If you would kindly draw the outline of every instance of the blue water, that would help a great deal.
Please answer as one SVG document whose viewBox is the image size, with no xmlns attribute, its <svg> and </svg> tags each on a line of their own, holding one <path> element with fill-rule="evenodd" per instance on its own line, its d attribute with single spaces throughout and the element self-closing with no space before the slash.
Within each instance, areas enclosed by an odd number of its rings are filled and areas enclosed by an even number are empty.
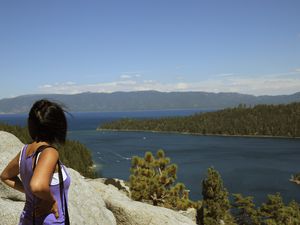
<svg viewBox="0 0 300 225">
<path fill-rule="evenodd" d="M 265 202 L 267 194 L 281 193 L 286 202 L 294 199 L 300 202 L 300 186 L 289 182 L 290 175 L 300 171 L 300 139 L 265 138 L 233 137 L 202 136 L 144 132 L 110 132 L 96 131 L 96 127 L 101 123 L 125 117 L 142 118 L 168 116 L 179 116 L 193 114 L 196 110 L 182 110 L 178 111 L 164 111 L 101 113 L 74 113 L 73 117 L 69 117 L 69 127 L 68 138 L 78 140 L 86 145 L 91 149 L 94 162 L 104 177 L 115 177 L 127 180 L 129 176 L 130 160 L 133 155 L 143 156 L 146 151 L 150 151 L 154 153 L 159 149 L 164 149 L 167 156 L 171 158 L 172 162 L 178 164 L 178 181 L 184 182 L 190 191 L 190 197 L 195 200 L 201 199 L 201 181 L 205 176 L 208 167 L 212 166 L 218 170 L 223 178 L 224 184 L 230 193 L 241 193 L 245 195 L 252 195 L 257 203 Z M 26 125 L 26 115 L 0 115 L 0 120 L 13 124 Z"/>
</svg>

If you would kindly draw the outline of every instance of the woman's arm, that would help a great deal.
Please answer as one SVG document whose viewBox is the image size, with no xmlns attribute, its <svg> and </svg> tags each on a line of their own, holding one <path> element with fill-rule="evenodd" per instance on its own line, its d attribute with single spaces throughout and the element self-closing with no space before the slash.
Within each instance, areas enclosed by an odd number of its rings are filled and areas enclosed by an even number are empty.
<svg viewBox="0 0 300 225">
<path fill-rule="evenodd" d="M 2 172 L 0 176 L 2 181 L 8 186 L 17 190 L 24 193 L 24 188 L 22 183 L 18 176 L 19 172 L 19 161 L 20 153 L 18 153 L 9 163 L 6 167 Z"/>
<path fill-rule="evenodd" d="M 36 165 L 33 175 L 30 182 L 30 186 L 31 190 L 35 195 L 41 199 L 51 202 L 55 200 L 52 195 L 50 191 L 50 183 L 56 168 L 58 157 L 58 152 L 53 148 L 47 148 L 41 153 Z"/>
</svg>

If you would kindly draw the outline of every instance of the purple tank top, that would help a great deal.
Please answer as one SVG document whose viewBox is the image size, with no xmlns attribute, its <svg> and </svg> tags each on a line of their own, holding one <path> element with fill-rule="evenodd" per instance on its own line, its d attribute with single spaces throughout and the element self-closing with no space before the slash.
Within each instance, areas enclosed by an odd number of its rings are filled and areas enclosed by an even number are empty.
<svg viewBox="0 0 300 225">
<path fill-rule="evenodd" d="M 32 215 L 34 206 L 34 202 L 37 205 L 40 200 L 38 197 L 34 196 L 30 189 L 30 181 L 33 174 L 32 164 L 33 158 L 34 153 L 26 157 L 26 152 L 28 145 L 25 145 L 21 152 L 20 167 L 20 176 L 24 187 L 26 199 L 25 205 L 21 215 L 19 225 L 32 225 L 33 223 L 32 219 L 33 219 Z M 36 225 L 44 225 L 61 224 L 65 224 L 64 213 L 64 209 L 62 209 L 60 194 L 60 188 L 59 184 L 55 185 L 50 185 L 50 190 L 58 204 L 59 213 L 59 217 L 57 220 L 52 213 L 44 215 L 40 217 L 35 218 Z M 68 191 L 70 184 L 70 177 L 67 173 L 66 169 L 63 165 L 62 168 L 66 173 L 67 177 L 64 181 L 64 193 L 66 197 L 68 203 Z"/>
</svg>

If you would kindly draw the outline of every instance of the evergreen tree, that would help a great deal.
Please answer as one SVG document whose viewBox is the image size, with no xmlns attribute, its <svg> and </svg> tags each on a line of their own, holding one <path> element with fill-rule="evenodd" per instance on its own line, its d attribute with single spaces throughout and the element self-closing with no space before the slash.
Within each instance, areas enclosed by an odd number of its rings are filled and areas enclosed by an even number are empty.
<svg viewBox="0 0 300 225">
<path fill-rule="evenodd" d="M 258 212 L 255 207 L 255 205 L 253 202 L 253 197 L 244 197 L 240 194 L 233 194 L 234 198 L 234 202 L 233 207 L 235 211 L 235 218 L 237 223 L 241 225 L 260 225 L 260 221 Z"/>
<path fill-rule="evenodd" d="M 223 186 L 223 182 L 220 175 L 217 170 L 212 168 L 208 169 L 207 177 L 203 180 L 202 185 L 202 190 L 203 200 L 202 207 L 198 216 L 199 223 L 203 225 L 218 225 L 224 223 L 227 225 L 235 224 L 234 220 L 230 212 L 230 207 L 231 209 L 230 203 L 228 198 L 228 194 L 227 190 Z"/>
<path fill-rule="evenodd" d="M 156 206 L 157 205 L 179 210 L 182 209 L 186 209 L 190 207 L 197 207 L 197 203 L 195 203 L 189 200 L 188 191 L 186 189 L 184 184 L 180 183 L 175 184 L 177 170 L 177 166 L 175 164 L 171 164 L 169 158 L 165 157 L 165 154 L 163 150 L 159 150 L 156 155 L 156 157 L 153 156 L 151 152 L 146 152 L 144 158 L 142 158 L 135 156 L 132 159 L 131 174 L 129 179 L 130 183 L 131 197 L 135 200 L 141 201 L 148 202 Z"/>
<path fill-rule="evenodd" d="M 268 195 L 267 203 L 263 203 L 260 209 L 260 213 L 262 218 L 263 218 L 263 223 L 261 224 L 272 225 L 299 225 L 300 223 L 300 209 L 299 204 L 294 201 L 290 202 L 287 206 L 284 203 L 280 194 L 281 193 L 277 193 L 274 195 Z"/>
<path fill-rule="evenodd" d="M 260 208 L 260 213 L 262 217 L 266 223 L 269 223 L 273 221 L 275 222 L 278 212 L 280 212 L 284 207 L 285 206 L 281 196 L 280 193 L 276 193 L 275 195 L 268 195 L 267 200 L 267 202 L 262 204 Z"/>
</svg>

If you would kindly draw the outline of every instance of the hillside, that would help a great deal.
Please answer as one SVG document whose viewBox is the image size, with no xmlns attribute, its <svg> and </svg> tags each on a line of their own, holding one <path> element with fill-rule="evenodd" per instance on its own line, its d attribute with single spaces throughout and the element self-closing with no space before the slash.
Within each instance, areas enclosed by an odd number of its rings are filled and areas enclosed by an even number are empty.
<svg viewBox="0 0 300 225">
<path fill-rule="evenodd" d="M 182 117 L 171 117 L 156 119 L 144 119 L 140 120 L 136 119 L 124 119 L 103 124 L 97 129 L 122 130 L 172 132 L 177 132 L 207 135 L 236 135 L 271 136 L 300 137 L 300 103 L 291 103 L 286 105 L 259 105 L 252 107 L 247 107 L 244 105 L 234 108 L 230 108 L 217 111 Z"/>
<path fill-rule="evenodd" d="M 23 113 L 28 112 L 32 104 L 37 100 L 42 98 L 46 98 L 60 102 L 66 106 L 68 111 L 75 112 L 97 112 L 120 111 L 156 110 L 175 109 L 191 109 L 212 110 L 238 106 L 240 104 L 252 105 L 263 104 L 287 104 L 293 102 L 300 102 L 300 92 L 290 95 L 266 96 L 257 96 L 235 93 L 219 93 L 197 92 L 168 92 L 146 91 L 141 91 L 137 92 L 125 92 L 103 93 L 90 93 L 90 92 L 71 95 L 54 94 L 36 95 L 25 95 L 12 98 L 0 99 L 0 113 Z"/>
</svg>

